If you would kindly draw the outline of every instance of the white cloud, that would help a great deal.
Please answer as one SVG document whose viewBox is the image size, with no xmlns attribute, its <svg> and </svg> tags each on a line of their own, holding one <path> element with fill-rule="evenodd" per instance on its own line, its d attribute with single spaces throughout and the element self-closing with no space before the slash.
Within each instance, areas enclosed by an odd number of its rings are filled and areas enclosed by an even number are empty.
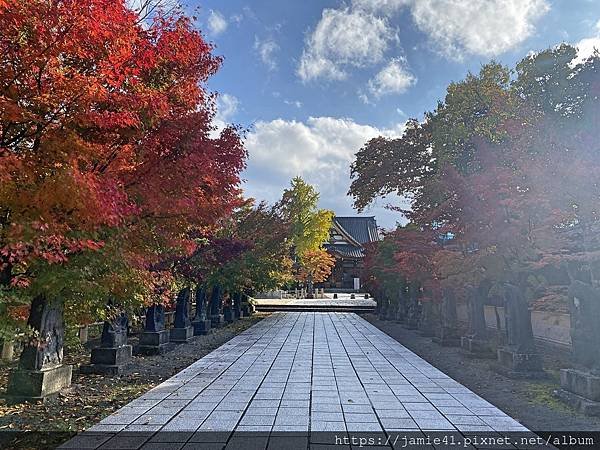
<svg viewBox="0 0 600 450">
<path fill-rule="evenodd" d="M 228 28 L 228 23 L 224 16 L 218 11 L 211 10 L 209 15 L 208 22 L 208 27 L 211 35 L 216 36 L 224 32 Z"/>
<path fill-rule="evenodd" d="M 394 58 L 373 78 L 368 83 L 370 92 L 377 98 L 389 94 L 399 94 L 404 93 L 407 89 L 415 84 L 417 80 L 415 76 L 406 68 L 406 58 Z"/>
<path fill-rule="evenodd" d="M 576 44 L 575 45 L 578 51 L 577 56 L 572 62 L 572 65 L 576 65 L 584 62 L 590 57 L 594 55 L 594 52 L 600 52 L 600 19 L 596 24 L 595 29 L 596 35 L 589 38 L 583 39 Z"/>
<path fill-rule="evenodd" d="M 460 59 L 467 53 L 490 57 L 499 55 L 514 48 L 533 34 L 535 22 L 550 10 L 546 0 L 455 0 L 451 2 L 444 0 L 412 0 L 412 15 L 417 26 L 428 35 L 445 56 L 455 59 Z"/>
<path fill-rule="evenodd" d="M 379 12 L 387 14 L 393 14 L 397 12 L 407 5 L 411 3 L 411 0 L 352 0 L 353 7 L 362 9 L 376 13 Z"/>
<path fill-rule="evenodd" d="M 352 214 L 351 199 L 346 196 L 350 183 L 349 168 L 355 154 L 369 139 L 382 135 L 393 137 L 401 135 L 404 125 L 400 123 L 392 129 L 380 129 L 372 126 L 359 124 L 351 119 L 326 117 L 311 117 L 306 122 L 278 119 L 270 121 L 261 121 L 256 123 L 254 129 L 247 137 L 246 146 L 249 152 L 248 170 L 245 175 L 249 179 L 245 187 L 247 194 L 262 199 L 273 202 L 280 198 L 283 189 L 287 187 L 291 178 L 298 175 L 303 177 L 306 181 L 316 186 L 321 195 L 321 207 L 330 208 L 340 214 Z"/>
<path fill-rule="evenodd" d="M 277 67 L 274 54 L 279 50 L 279 45 L 272 39 L 262 40 L 255 36 L 254 50 L 257 51 L 262 62 L 266 65 L 269 70 L 275 70 Z"/>
<path fill-rule="evenodd" d="M 392 41 L 397 40 L 397 33 L 388 23 L 387 19 L 383 17 L 377 17 L 362 9 L 351 9 L 347 7 L 342 9 L 324 9 L 320 20 L 313 32 L 308 35 L 298 69 L 298 74 L 303 81 L 321 78 L 336 80 L 344 79 L 347 75 L 345 68 L 350 67 L 364 67 L 376 64 L 382 60 Z"/>
<path fill-rule="evenodd" d="M 303 104 L 302 102 L 297 100 L 293 101 L 285 99 L 284 102 L 285 104 L 290 106 L 294 106 L 299 109 L 300 108 L 304 105 Z"/>
</svg>

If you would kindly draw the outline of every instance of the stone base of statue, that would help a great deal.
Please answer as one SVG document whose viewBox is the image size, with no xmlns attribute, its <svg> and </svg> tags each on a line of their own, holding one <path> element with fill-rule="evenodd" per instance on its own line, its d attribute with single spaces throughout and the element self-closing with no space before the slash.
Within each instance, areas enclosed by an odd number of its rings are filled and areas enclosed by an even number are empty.
<svg viewBox="0 0 600 450">
<path fill-rule="evenodd" d="M 450 328 L 442 327 L 438 335 L 433 337 L 432 341 L 442 346 L 449 347 L 456 347 L 461 346 L 461 339 L 457 335 L 455 330 Z"/>
<path fill-rule="evenodd" d="M 195 336 L 202 335 L 206 335 L 210 333 L 211 329 L 211 321 L 209 320 L 196 320 L 192 322 L 193 331 L 193 335 Z"/>
<path fill-rule="evenodd" d="M 180 328 L 170 328 L 170 342 L 177 343 L 177 344 L 182 343 L 186 343 L 190 341 L 194 334 L 194 328 L 190 325 L 191 326 Z"/>
<path fill-rule="evenodd" d="M 590 400 L 586 398 L 564 389 L 561 389 L 554 391 L 554 395 L 560 400 L 567 404 L 580 413 L 589 416 L 600 416 L 600 402 Z"/>
<path fill-rule="evenodd" d="M 223 313 L 224 321 L 229 324 L 234 322 L 236 319 L 232 309 L 230 307 L 226 307 L 223 309 Z"/>
<path fill-rule="evenodd" d="M 555 395 L 560 399 L 581 413 L 590 416 L 600 416 L 600 376 L 584 371 L 573 369 L 562 369 L 560 373 L 561 381 L 561 389 L 555 391 Z"/>
<path fill-rule="evenodd" d="M 502 347 L 497 350 L 497 363 L 492 367 L 498 372 L 510 378 L 546 378 L 547 374 L 543 371 L 541 358 L 538 353 L 526 352 L 521 352 L 514 350 L 509 347 Z"/>
<path fill-rule="evenodd" d="M 219 314 L 210 316 L 211 326 L 214 329 L 223 327 L 225 324 L 224 318 L 223 314 Z"/>
<path fill-rule="evenodd" d="M 173 344 L 170 344 L 169 339 L 169 331 L 167 330 L 155 331 L 157 332 L 145 331 L 140 334 L 139 343 L 136 349 L 136 353 L 142 355 L 155 355 L 164 353 L 173 348 Z"/>
<path fill-rule="evenodd" d="M 494 359 L 497 357 L 487 341 L 485 340 L 470 336 L 463 336 L 460 341 L 460 345 L 466 356 L 474 358 L 490 359 Z"/>
<path fill-rule="evenodd" d="M 72 365 L 60 365 L 53 368 L 42 370 L 35 370 L 15 369 L 10 373 L 8 382 L 6 399 L 9 404 L 28 402 L 42 402 L 58 394 L 61 390 L 70 386 L 72 377 Z"/>
<path fill-rule="evenodd" d="M 91 364 L 80 366 L 79 371 L 84 374 L 96 374 L 117 375 L 121 374 L 125 365 L 131 360 L 132 354 L 132 345 L 125 345 L 117 348 L 103 348 L 101 347 L 92 349 L 91 358 Z"/>
</svg>

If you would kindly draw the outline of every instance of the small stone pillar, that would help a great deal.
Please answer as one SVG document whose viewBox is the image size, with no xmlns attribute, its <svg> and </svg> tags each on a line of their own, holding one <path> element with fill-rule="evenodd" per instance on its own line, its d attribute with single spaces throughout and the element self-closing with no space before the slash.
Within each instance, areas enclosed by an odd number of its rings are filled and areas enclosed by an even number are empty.
<svg viewBox="0 0 600 450">
<path fill-rule="evenodd" d="M 484 310 L 484 305 L 491 287 L 491 282 L 485 280 L 480 283 L 478 289 L 471 285 L 466 285 L 465 290 L 468 310 L 468 334 L 461 337 L 461 347 L 467 356 L 478 358 L 493 358 L 496 356 L 492 350 L 487 339 L 487 329 Z"/>
<path fill-rule="evenodd" d="M 12 403 L 31 401 L 42 401 L 71 385 L 72 367 L 63 363 L 64 327 L 62 306 L 57 303 L 48 301 L 45 296 L 39 295 L 33 299 L 28 320 L 28 325 L 39 333 L 39 337 L 36 341 L 27 343 L 20 356 L 18 368 L 12 371 L 9 376 L 7 391 L 7 402 Z"/>
<path fill-rule="evenodd" d="M 174 343 L 185 343 L 192 339 L 194 332 L 189 316 L 189 312 L 191 292 L 189 287 L 180 291 L 177 297 L 174 325 L 170 330 L 170 341 Z"/>
<path fill-rule="evenodd" d="M 212 290 L 211 295 L 210 308 L 210 312 L 211 328 L 220 328 L 224 326 L 224 317 L 221 311 L 222 306 L 221 303 L 221 288 L 219 285 L 215 285 Z"/>
<path fill-rule="evenodd" d="M 12 360 L 14 356 L 14 342 L 9 340 L 2 340 L 0 343 L 1 350 L 0 359 L 4 361 L 12 361 Z"/>
<path fill-rule="evenodd" d="M 89 373 L 100 374 L 117 375 L 121 374 L 124 366 L 131 360 L 132 352 L 132 346 L 127 344 L 127 339 L 128 319 L 126 314 L 122 313 L 113 320 L 104 322 L 101 337 L 101 343 L 99 348 L 92 349 L 91 358 L 91 364 L 80 367 L 80 373 L 91 374 Z"/>
<path fill-rule="evenodd" d="M 520 287 L 506 283 L 504 287 L 504 303 L 507 337 L 507 345 L 498 349 L 498 360 L 497 369 L 502 373 L 510 377 L 521 378 L 540 378 L 545 376 L 542 367 L 542 361 L 535 347 L 531 322 L 531 313 Z"/>
<path fill-rule="evenodd" d="M 460 346 L 460 340 L 457 328 L 458 321 L 457 319 L 456 300 L 454 288 L 443 288 L 442 295 L 442 302 L 440 310 L 440 320 L 441 324 L 436 335 L 433 340 L 437 343 L 443 346 Z"/>
<path fill-rule="evenodd" d="M 600 416 L 600 328 L 598 324 L 600 317 L 600 290 L 589 283 L 578 280 L 572 280 L 569 290 L 569 301 L 571 320 L 572 359 L 580 368 L 561 369 L 560 373 L 561 379 L 561 389 L 556 392 L 557 396 L 585 415 Z"/>
<path fill-rule="evenodd" d="M 88 342 L 89 338 L 89 327 L 87 325 L 80 327 L 78 330 L 78 336 L 81 344 L 84 344 Z"/>
<path fill-rule="evenodd" d="M 156 304 L 147 308 L 145 326 L 144 331 L 141 333 L 137 350 L 139 354 L 148 355 L 154 355 L 163 353 L 169 349 L 169 331 L 165 329 L 165 310 L 163 305 Z"/>
<path fill-rule="evenodd" d="M 192 325 L 194 329 L 194 335 L 205 335 L 209 333 L 211 329 L 211 321 L 207 320 L 206 303 L 206 288 L 198 286 L 196 290 L 195 298 L 196 306 L 196 310 L 194 320 L 192 321 Z"/>
<path fill-rule="evenodd" d="M 236 292 L 233 296 L 232 298 L 233 306 L 233 310 L 234 316 L 236 319 L 240 319 L 244 317 L 244 313 L 242 309 L 242 295 L 240 292 Z"/>
</svg>

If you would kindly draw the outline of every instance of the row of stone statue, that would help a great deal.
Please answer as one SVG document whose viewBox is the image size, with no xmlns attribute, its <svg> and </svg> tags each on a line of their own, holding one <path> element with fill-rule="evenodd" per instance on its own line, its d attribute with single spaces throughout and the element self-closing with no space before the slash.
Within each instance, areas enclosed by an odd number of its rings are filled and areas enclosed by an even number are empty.
<svg viewBox="0 0 600 450">
<path fill-rule="evenodd" d="M 28 324 L 38 336 L 25 345 L 20 357 L 18 368 L 10 373 L 7 394 L 9 400 L 16 402 L 34 400 L 42 400 L 71 385 L 72 367 L 63 364 L 64 326 L 62 307 L 59 302 L 52 302 L 40 295 L 33 302 Z M 150 355 L 162 353 L 172 348 L 175 344 L 188 342 L 193 336 L 208 334 L 212 329 L 221 327 L 254 312 L 254 308 L 247 295 L 238 292 L 225 296 L 220 286 L 214 286 L 210 291 L 210 298 L 206 288 L 198 287 L 195 292 L 195 315 L 192 320 L 189 313 L 192 291 L 189 287 L 181 290 L 177 296 L 173 327 L 166 329 L 165 310 L 164 305 L 156 304 L 146 308 L 144 327 L 135 350 L 137 354 Z M 112 319 L 104 322 L 99 347 L 92 349 L 91 363 L 80 367 L 80 372 L 116 375 L 121 373 L 125 365 L 130 361 L 134 349 L 128 342 L 129 319 L 125 313 L 121 313 Z"/>
<path fill-rule="evenodd" d="M 394 298 L 384 291 L 376 292 L 378 314 L 381 319 L 395 321 L 410 329 L 418 329 L 423 335 L 432 336 L 434 341 L 442 345 L 459 346 L 471 357 L 490 357 L 496 359 L 492 367 L 508 376 L 518 378 L 530 378 L 545 377 L 539 352 L 534 338 L 529 305 L 524 294 L 525 288 L 508 283 L 494 286 L 489 280 L 484 280 L 477 286 L 468 285 L 463 288 L 467 305 L 468 324 L 465 331 L 459 324 L 457 312 L 456 289 L 449 287 L 442 290 L 441 302 L 423 300 L 418 286 L 412 285 L 400 290 Z M 571 357 L 574 368 L 561 369 L 561 389 L 557 390 L 556 395 L 584 413 L 591 415 L 600 415 L 600 328 L 597 323 L 600 318 L 600 289 L 581 280 L 572 279 L 568 292 L 570 309 L 572 350 Z M 503 333 L 492 336 L 486 325 L 485 305 L 504 306 L 504 324 L 501 323 L 496 313 L 497 329 Z"/>
</svg>

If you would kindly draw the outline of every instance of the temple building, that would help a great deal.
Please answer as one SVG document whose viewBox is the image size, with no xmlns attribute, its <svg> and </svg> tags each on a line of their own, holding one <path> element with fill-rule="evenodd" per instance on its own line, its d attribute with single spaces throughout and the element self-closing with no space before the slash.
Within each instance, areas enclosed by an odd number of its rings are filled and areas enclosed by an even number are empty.
<svg viewBox="0 0 600 450">
<path fill-rule="evenodd" d="M 336 258 L 336 263 L 328 280 L 320 285 L 320 287 L 353 290 L 359 290 L 361 286 L 360 280 L 365 252 L 365 245 L 372 242 L 379 241 L 380 237 L 375 217 L 342 217 L 336 216 L 333 221 L 329 241 L 324 247 Z"/>
</svg>

